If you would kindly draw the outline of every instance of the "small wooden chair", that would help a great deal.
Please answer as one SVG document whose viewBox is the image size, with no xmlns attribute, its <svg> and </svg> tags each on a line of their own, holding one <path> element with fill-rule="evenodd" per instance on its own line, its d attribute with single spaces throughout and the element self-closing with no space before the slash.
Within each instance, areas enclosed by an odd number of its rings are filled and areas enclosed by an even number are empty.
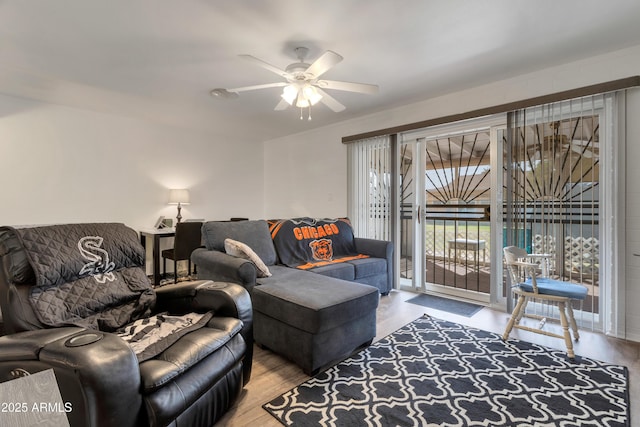
<svg viewBox="0 0 640 427">
<path fill-rule="evenodd" d="M 579 340 L 578 329 L 571 304 L 572 300 L 584 300 L 589 292 L 586 287 L 578 284 L 551 279 L 547 277 L 537 277 L 536 271 L 540 264 L 533 262 L 527 262 L 529 255 L 524 249 L 513 246 L 503 248 L 505 262 L 512 284 L 512 292 L 519 297 L 503 335 L 503 339 L 507 340 L 512 329 L 516 328 L 548 336 L 564 339 L 567 349 L 568 358 L 575 358 L 571 336 L 569 329 L 571 327 L 575 341 Z M 537 300 L 549 303 L 558 307 L 563 334 L 561 335 L 540 329 L 547 319 L 542 316 L 525 313 L 527 305 L 530 300 Z M 520 321 L 524 316 L 541 320 L 540 328 L 534 328 L 520 324 Z"/>
</svg>

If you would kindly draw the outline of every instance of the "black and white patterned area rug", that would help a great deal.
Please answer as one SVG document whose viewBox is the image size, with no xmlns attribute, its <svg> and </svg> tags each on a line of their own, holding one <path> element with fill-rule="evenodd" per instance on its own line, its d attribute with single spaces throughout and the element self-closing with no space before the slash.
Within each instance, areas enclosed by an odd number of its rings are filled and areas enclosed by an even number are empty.
<svg viewBox="0 0 640 427">
<path fill-rule="evenodd" d="M 498 334 L 467 327 L 454 323 L 424 316 L 355 355 L 262 406 L 285 426 L 427 426 L 431 425 L 468 426 L 630 426 L 627 368 L 578 357 L 571 362 L 564 352 L 513 339 L 504 342 Z"/>
</svg>

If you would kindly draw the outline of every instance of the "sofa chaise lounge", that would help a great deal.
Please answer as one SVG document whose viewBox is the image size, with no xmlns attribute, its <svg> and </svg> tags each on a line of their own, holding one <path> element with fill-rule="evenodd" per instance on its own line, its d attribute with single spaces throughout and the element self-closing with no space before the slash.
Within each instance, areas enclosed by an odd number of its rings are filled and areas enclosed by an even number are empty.
<svg viewBox="0 0 640 427">
<path fill-rule="evenodd" d="M 192 261 L 198 266 L 198 278 L 240 283 L 248 289 L 252 300 L 254 316 L 254 338 L 257 343 L 293 361 L 310 375 L 347 356 L 360 347 L 369 344 L 376 335 L 376 310 L 380 295 L 388 294 L 392 286 L 392 260 L 393 246 L 390 242 L 356 238 L 347 219 L 323 220 L 307 218 L 270 221 L 258 220 L 231 222 L 206 222 L 201 230 L 205 247 L 193 251 Z M 229 250 L 230 242 L 245 244 L 252 254 L 238 254 Z"/>
</svg>

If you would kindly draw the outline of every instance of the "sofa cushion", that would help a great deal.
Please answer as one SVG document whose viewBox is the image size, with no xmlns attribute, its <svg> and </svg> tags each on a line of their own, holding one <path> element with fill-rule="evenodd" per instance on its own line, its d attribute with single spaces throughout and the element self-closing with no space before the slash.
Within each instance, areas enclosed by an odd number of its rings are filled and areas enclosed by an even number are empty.
<svg viewBox="0 0 640 427">
<path fill-rule="evenodd" d="M 354 265 L 344 262 L 346 263 L 340 263 L 317 267 L 313 268 L 308 271 L 330 277 L 338 278 L 344 280 L 352 281 L 356 278 Z"/>
<path fill-rule="evenodd" d="M 366 258 L 362 259 L 358 259 L 346 262 L 354 266 L 355 276 L 355 280 L 378 275 L 386 274 L 387 270 L 387 263 L 385 259 L 379 258 Z"/>
<path fill-rule="evenodd" d="M 215 221 L 211 221 L 203 223 L 202 232 L 203 240 L 207 249 L 220 251 L 224 252 L 224 239 L 229 238 L 241 242 L 249 246 L 259 257 L 268 266 L 275 264 L 276 260 L 276 252 L 270 235 L 268 226 L 266 221 L 262 220 L 254 220 L 250 221 L 233 221 L 229 222 Z"/>
<path fill-rule="evenodd" d="M 305 331 L 314 334 L 328 330 L 359 318 L 362 314 L 376 309 L 379 299 L 378 288 L 353 282 L 349 282 L 305 271 L 279 266 L 273 266 L 271 277 L 258 279 L 260 286 L 256 286 L 253 290 L 252 299 L 254 310 Z"/>
<path fill-rule="evenodd" d="M 271 274 L 268 268 L 256 253 L 247 245 L 232 239 L 227 238 L 224 242 L 225 250 L 227 254 L 237 257 L 249 260 L 256 265 L 258 277 L 269 277 Z"/>
<path fill-rule="evenodd" d="M 304 217 L 292 219 L 270 221 L 270 229 L 274 244 L 281 262 L 289 267 L 302 268 L 306 269 L 338 261 L 343 258 L 357 255 L 352 228 L 347 218 L 333 219 L 317 219 Z"/>
</svg>

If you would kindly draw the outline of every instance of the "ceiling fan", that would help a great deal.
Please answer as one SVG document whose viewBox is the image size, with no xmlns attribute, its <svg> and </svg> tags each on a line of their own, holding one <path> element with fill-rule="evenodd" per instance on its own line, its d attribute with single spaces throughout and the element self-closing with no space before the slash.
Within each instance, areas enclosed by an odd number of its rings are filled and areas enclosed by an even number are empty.
<svg viewBox="0 0 640 427">
<path fill-rule="evenodd" d="M 298 61 L 289 65 L 283 70 L 257 58 L 250 55 L 240 55 L 240 57 L 272 72 L 284 78 L 286 82 L 271 83 L 241 87 L 228 89 L 218 88 L 212 90 L 211 95 L 215 97 L 228 98 L 236 98 L 240 92 L 277 87 L 283 87 L 280 102 L 276 105 L 275 110 L 282 110 L 294 105 L 302 110 L 300 119 L 303 119 L 302 112 L 304 108 L 309 108 L 308 120 L 311 120 L 310 107 L 321 102 L 335 112 L 343 111 L 346 107 L 323 90 L 326 89 L 370 94 L 378 93 L 378 85 L 320 79 L 321 76 L 331 68 L 343 60 L 342 56 L 330 50 L 325 51 L 320 57 L 310 64 L 304 61 L 308 54 L 308 49 L 304 47 L 297 47 L 295 51 Z"/>
<path fill-rule="evenodd" d="M 549 135 L 543 137 L 544 144 L 554 145 L 564 151 L 570 150 L 585 158 L 592 158 L 599 154 L 599 143 L 594 141 L 593 142 L 593 137 L 586 140 L 569 138 L 565 133 L 560 132 L 561 123 L 558 121 L 549 124 L 552 130 L 553 134 Z"/>
</svg>

